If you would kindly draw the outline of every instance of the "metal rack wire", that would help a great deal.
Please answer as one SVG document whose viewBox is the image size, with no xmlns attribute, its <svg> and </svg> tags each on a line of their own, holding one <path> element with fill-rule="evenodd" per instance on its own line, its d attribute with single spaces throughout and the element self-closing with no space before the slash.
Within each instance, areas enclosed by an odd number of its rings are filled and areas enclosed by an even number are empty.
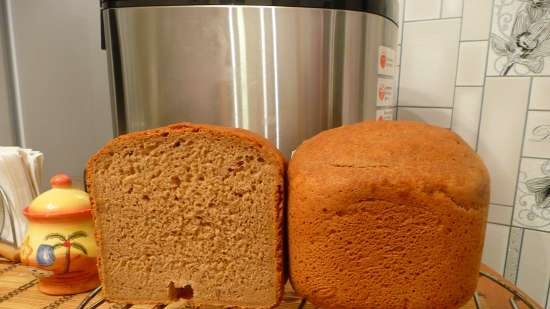
<svg viewBox="0 0 550 309">
<path fill-rule="evenodd" d="M 508 300 L 512 309 L 520 309 L 519 303 L 522 303 L 530 309 L 536 309 L 540 308 L 534 304 L 522 293 L 510 285 L 490 273 L 484 271 L 480 271 L 480 276 L 487 278 L 508 291 L 512 294 L 511 298 Z M 88 306 L 89 303 L 98 295 L 102 288 L 101 286 L 100 286 L 88 294 L 82 301 L 76 309 L 93 309 L 97 308 L 105 302 L 105 298 L 100 298 L 96 300 Z M 477 291 L 474 295 L 474 301 L 477 309 L 486 309 L 482 304 L 480 297 Z M 296 309 L 303 309 L 307 303 L 306 299 L 302 299 L 296 303 Z M 120 309 L 129 309 L 133 306 L 131 304 L 121 305 Z M 153 309 L 163 309 L 168 305 L 156 305 Z M 495 308 L 498 309 L 506 309 L 504 308 Z"/>
<path fill-rule="evenodd" d="M 484 271 L 480 271 L 480 275 L 489 279 L 508 291 L 513 294 L 509 300 L 510 304 L 513 309 L 519 309 L 519 304 L 518 306 L 517 299 L 523 303 L 530 309 L 537 309 L 537 306 L 531 303 L 525 295 L 506 283 L 499 279 L 495 276 L 489 273 Z M 477 299 L 476 304 L 477 306 Z"/>
</svg>

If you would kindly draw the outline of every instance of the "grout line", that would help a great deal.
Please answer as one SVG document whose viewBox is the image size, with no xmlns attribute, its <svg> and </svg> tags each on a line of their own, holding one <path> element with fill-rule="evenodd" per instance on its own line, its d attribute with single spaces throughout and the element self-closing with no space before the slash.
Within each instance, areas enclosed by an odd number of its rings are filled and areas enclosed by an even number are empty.
<svg viewBox="0 0 550 309">
<path fill-rule="evenodd" d="M 461 42 L 467 43 L 474 42 L 487 42 L 490 40 L 486 39 L 469 39 L 465 40 L 461 40 Z"/>
<path fill-rule="evenodd" d="M 550 230 L 544 230 L 540 228 L 530 227 L 523 226 L 519 224 L 515 224 L 513 223 L 510 225 L 504 224 L 504 225 L 512 227 L 523 228 L 521 229 L 537 232 L 546 233 L 550 234 Z"/>
<path fill-rule="evenodd" d="M 471 85 L 473 84 L 467 85 L 462 85 L 456 84 L 455 87 L 483 87 L 484 85 L 483 81 L 481 84 L 477 85 Z"/>
<path fill-rule="evenodd" d="M 487 220 L 487 223 L 495 224 L 500 225 L 507 226 L 509 225 L 504 224 L 497 221 L 495 221 Z M 511 228 L 514 226 L 509 226 Z"/>
<path fill-rule="evenodd" d="M 506 207 L 510 208 L 514 206 L 512 205 L 510 205 L 498 203 L 490 203 L 490 205 L 493 205 L 502 207 Z"/>
<path fill-rule="evenodd" d="M 400 51 L 399 58 L 399 65 L 398 78 L 397 90 L 395 106 L 396 111 L 395 114 L 395 120 L 399 119 L 399 99 L 400 91 L 401 87 L 400 86 L 402 79 L 402 56 L 404 48 L 404 31 L 405 25 L 404 21 L 405 17 L 404 18 L 406 4 L 406 0 L 403 0 L 402 2 L 404 7 L 400 8 L 403 12 L 402 17 L 403 15 L 403 21 L 401 25 L 401 29 L 397 30 L 401 32 L 401 46 L 399 50 Z"/>
<path fill-rule="evenodd" d="M 409 23 L 426 22 L 435 21 L 446 20 L 461 19 L 461 17 L 446 17 L 444 18 L 431 18 L 427 19 L 411 20 L 408 21 L 404 19 L 404 23 Z"/>
<path fill-rule="evenodd" d="M 520 158 L 525 159 L 533 159 L 546 160 L 550 160 L 550 158 L 541 157 L 529 156 L 523 156 Z"/>
<path fill-rule="evenodd" d="M 548 231 L 532 228 L 528 227 L 511 225 L 500 223 L 492 222 L 488 222 L 487 220 L 487 223 L 493 224 L 506 227 L 513 228 L 511 227 L 521 228 L 525 230 L 527 230 L 537 232 L 550 234 L 550 231 Z"/>
<path fill-rule="evenodd" d="M 452 106 L 420 106 L 404 105 L 399 107 L 405 108 L 409 108 L 426 109 L 452 109 Z"/>
<path fill-rule="evenodd" d="M 511 78 L 523 78 L 528 77 L 539 78 L 550 77 L 550 75 L 546 74 L 548 75 L 508 75 L 504 76 L 500 75 L 485 75 L 488 77 L 494 77 Z"/>
<path fill-rule="evenodd" d="M 485 93 L 487 81 L 487 77 L 485 77 L 484 80 L 484 85 L 482 89 L 481 100 L 479 109 L 478 124 L 477 132 L 476 137 L 476 141 L 474 149 L 477 153 L 478 151 L 479 145 L 479 141 L 481 126 L 483 111 L 484 104 L 485 98 Z"/>
<path fill-rule="evenodd" d="M 528 109 L 528 111 L 544 112 L 550 112 L 550 109 Z"/>
<path fill-rule="evenodd" d="M 439 15 L 439 19 L 444 18 L 442 17 L 443 15 L 443 2 L 446 0 L 440 0 L 439 2 L 440 6 Z"/>
<path fill-rule="evenodd" d="M 463 3 L 462 8 L 460 20 L 459 37 L 457 44 L 458 44 L 457 49 L 457 55 L 455 70 L 455 80 L 453 89 L 451 106 L 452 108 L 451 112 L 449 128 L 452 130 L 453 127 L 454 113 L 456 97 L 456 93 L 459 69 L 461 52 L 461 45 L 462 45 L 461 41 L 462 37 L 463 24 L 464 18 L 463 20 L 464 10 L 464 5 Z"/>
<path fill-rule="evenodd" d="M 482 84 L 480 85 L 456 85 L 457 88 L 481 88 L 485 85 Z"/>
<path fill-rule="evenodd" d="M 481 98 L 481 102 L 479 110 L 478 124 L 476 140 L 475 146 L 474 150 L 477 152 L 478 151 L 479 141 L 479 137 L 480 133 L 483 110 L 485 95 L 485 91 L 487 80 L 487 73 L 489 61 L 488 60 L 491 46 L 488 46 L 486 54 L 485 63 L 484 73 L 485 77 L 483 80 L 483 86 Z M 490 17 L 489 25 L 492 25 L 494 13 L 494 8 L 495 0 L 492 0 L 490 11 L 491 12 Z M 464 2 L 463 4 L 463 9 L 464 7 Z M 488 31 L 491 32 L 491 29 Z"/>
</svg>

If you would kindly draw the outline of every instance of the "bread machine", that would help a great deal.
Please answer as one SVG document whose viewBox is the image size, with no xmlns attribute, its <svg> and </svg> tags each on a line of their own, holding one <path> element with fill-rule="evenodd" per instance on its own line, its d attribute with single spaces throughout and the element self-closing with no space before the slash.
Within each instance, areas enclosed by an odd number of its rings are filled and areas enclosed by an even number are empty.
<svg viewBox="0 0 550 309">
<path fill-rule="evenodd" d="M 398 16 L 397 0 L 101 0 L 101 11 L 105 46 L 108 54 L 115 135 L 185 121 L 246 128 L 267 137 L 287 156 L 305 139 L 323 130 L 349 123 L 376 118 L 393 119 L 395 112 L 395 53 L 398 34 L 397 20 Z"/>
</svg>

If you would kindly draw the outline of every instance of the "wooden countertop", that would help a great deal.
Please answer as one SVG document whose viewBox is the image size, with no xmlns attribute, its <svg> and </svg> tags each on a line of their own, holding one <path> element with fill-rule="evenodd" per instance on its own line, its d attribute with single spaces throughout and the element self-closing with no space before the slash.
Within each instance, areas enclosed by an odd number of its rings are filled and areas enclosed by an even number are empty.
<svg viewBox="0 0 550 309">
<path fill-rule="evenodd" d="M 0 309 L 34 309 L 38 308 L 49 309 L 75 309 L 88 293 L 75 295 L 58 297 L 45 295 L 38 291 L 37 286 L 38 281 L 32 275 L 29 268 L 16 264 L 5 261 L 0 261 Z M 478 287 L 478 306 L 474 298 L 461 309 L 513 309 L 509 302 L 512 294 L 489 279 L 481 276 Z M 289 284 L 287 285 L 283 303 L 279 308 L 284 309 L 315 309 L 311 304 L 304 302 L 297 296 L 293 292 Z M 155 309 L 162 308 L 162 306 L 140 305 L 133 306 L 107 303 L 105 302 L 96 308 L 103 309 Z M 483 266 L 482 270 L 497 277 L 500 280 L 513 288 L 513 284 L 504 279 L 488 267 Z M 165 307 L 165 309 L 187 308 L 183 304 L 174 303 Z M 88 305 L 88 306 L 101 299 L 101 295 L 97 295 Z M 531 309 L 526 305 L 518 301 L 519 308 L 524 309 Z M 535 305 L 535 309 L 543 309 L 540 305 Z M 207 308 L 202 306 L 202 309 L 214 309 L 213 307 Z M 530 301 L 534 303 L 531 299 L 527 297 Z"/>
</svg>

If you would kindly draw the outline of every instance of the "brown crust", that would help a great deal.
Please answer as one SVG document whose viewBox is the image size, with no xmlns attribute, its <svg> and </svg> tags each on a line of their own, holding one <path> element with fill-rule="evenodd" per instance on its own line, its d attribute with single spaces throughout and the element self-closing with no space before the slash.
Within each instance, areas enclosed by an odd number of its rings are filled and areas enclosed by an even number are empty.
<svg viewBox="0 0 550 309">
<path fill-rule="evenodd" d="M 404 121 L 367 121 L 322 132 L 299 146 L 289 163 L 288 174 L 288 227 L 290 280 L 295 290 L 317 306 L 330 309 L 361 308 L 455 308 L 470 297 L 475 288 L 483 244 L 489 194 L 489 177 L 483 162 L 460 137 L 448 130 L 414 122 Z M 429 291 L 443 288 L 450 292 L 443 298 L 434 297 Z M 433 306 L 419 305 L 423 296 L 432 298 Z M 459 266 L 462 271 L 458 273 L 450 266 Z M 454 277 L 445 277 L 451 271 Z M 400 299 L 394 295 L 406 295 Z"/>
<path fill-rule="evenodd" d="M 276 253 L 277 266 L 276 281 L 280 283 L 277 288 L 277 302 L 266 308 L 272 308 L 277 306 L 282 301 L 286 279 L 284 272 L 283 238 L 284 236 L 283 230 L 284 224 L 283 220 L 285 165 L 284 157 L 280 152 L 270 141 L 259 135 L 244 129 L 226 127 L 204 124 L 197 124 L 186 122 L 181 122 L 163 127 L 142 131 L 134 132 L 117 137 L 109 141 L 88 160 L 86 170 L 85 177 L 86 187 L 90 195 L 90 199 L 92 211 L 92 215 L 95 221 L 97 217 L 95 212 L 96 208 L 94 196 L 93 176 L 93 172 L 97 160 L 102 156 L 109 153 L 115 145 L 126 141 L 151 137 L 157 137 L 167 133 L 182 132 L 197 132 L 204 131 L 225 136 L 232 136 L 240 138 L 249 142 L 271 156 L 271 162 L 278 166 L 281 181 L 278 185 L 280 189 L 276 198 L 280 201 L 274 210 L 276 220 L 277 236 Z M 96 229 L 95 236 L 97 244 L 97 262 L 100 280 L 104 282 L 105 275 L 101 264 L 101 245 L 102 236 L 100 231 Z M 132 299 L 115 299 L 108 296 L 108 290 L 104 297 L 110 301 L 125 303 L 132 303 Z M 158 304 L 154 301 L 145 301 L 139 303 L 150 304 Z"/>
<path fill-rule="evenodd" d="M 414 121 L 365 121 L 361 123 L 341 127 L 325 131 L 306 141 L 297 148 L 289 164 L 288 177 L 299 174 L 303 177 L 304 185 L 312 185 L 309 190 L 322 192 L 326 190 L 341 189 L 335 182 L 340 181 L 339 185 L 348 182 L 352 184 L 359 182 L 385 182 L 403 187 L 408 186 L 409 191 L 422 191 L 428 193 L 440 192 L 445 195 L 460 207 L 468 209 L 486 205 L 488 196 L 489 174 L 479 156 L 457 135 L 449 130 Z M 390 199 L 398 202 L 401 198 L 397 194 Z M 354 196 L 342 195 L 346 199 L 354 199 Z M 379 198 L 387 200 L 389 196 L 385 194 Z M 334 207 L 338 207 L 343 204 L 335 203 Z M 360 195 L 364 194 L 359 190 L 355 190 Z M 340 171 L 335 175 L 334 170 Z"/>
</svg>

